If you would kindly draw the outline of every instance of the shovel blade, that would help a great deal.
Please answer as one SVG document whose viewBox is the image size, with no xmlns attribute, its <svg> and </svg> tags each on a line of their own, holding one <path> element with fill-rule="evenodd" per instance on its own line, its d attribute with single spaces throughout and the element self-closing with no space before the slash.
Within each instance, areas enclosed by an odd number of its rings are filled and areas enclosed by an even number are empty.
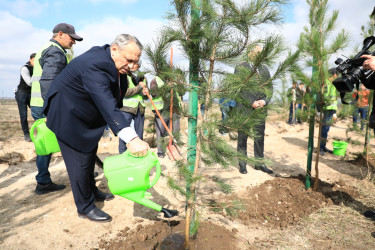
<svg viewBox="0 0 375 250">
<path fill-rule="evenodd" d="M 168 145 L 167 147 L 167 151 L 168 157 L 172 160 L 176 161 L 178 160 L 182 160 L 182 156 L 180 151 L 177 146 L 176 146 L 172 144 L 173 145 Z"/>
</svg>

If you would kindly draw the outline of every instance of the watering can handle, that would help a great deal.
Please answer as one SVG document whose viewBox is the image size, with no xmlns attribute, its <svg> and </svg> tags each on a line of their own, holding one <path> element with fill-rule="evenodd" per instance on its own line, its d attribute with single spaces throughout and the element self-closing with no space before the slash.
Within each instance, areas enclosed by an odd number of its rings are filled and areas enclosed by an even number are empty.
<svg viewBox="0 0 375 250">
<path fill-rule="evenodd" d="M 159 161 L 153 152 L 152 151 L 152 155 L 155 156 L 156 159 L 155 163 L 156 161 L 156 166 L 155 164 L 156 169 L 156 173 L 154 178 L 153 179 L 150 183 L 150 188 L 156 184 L 161 174 L 161 166 Z"/>
<path fill-rule="evenodd" d="M 30 139 L 34 142 L 35 137 L 34 136 L 34 131 L 36 127 L 38 130 L 38 125 L 46 121 L 44 120 L 47 118 L 43 118 L 36 120 L 30 129 Z"/>
</svg>

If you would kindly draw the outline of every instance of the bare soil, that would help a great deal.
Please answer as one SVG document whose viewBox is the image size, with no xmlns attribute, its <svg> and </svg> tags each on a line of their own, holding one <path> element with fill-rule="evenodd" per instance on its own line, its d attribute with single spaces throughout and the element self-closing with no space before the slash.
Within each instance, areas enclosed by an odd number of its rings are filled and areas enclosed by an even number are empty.
<svg viewBox="0 0 375 250">
<path fill-rule="evenodd" d="M 265 154 L 270 161 L 269 167 L 273 169 L 276 174 L 269 175 L 248 166 L 248 175 L 243 175 L 238 172 L 237 166 L 230 166 L 226 169 L 216 166 L 204 169 L 204 176 L 198 190 L 196 213 L 201 221 L 195 238 L 191 240 L 191 249 L 375 249 L 375 240 L 370 234 L 375 231 L 375 222 L 365 218 L 362 214 L 366 210 L 375 208 L 374 184 L 371 178 L 372 170 L 367 168 L 367 163 L 358 159 L 358 154 L 363 151 L 364 134 L 353 131 L 346 134 L 346 128 L 351 124 L 349 119 L 337 122 L 329 132 L 330 144 L 333 137 L 344 140 L 349 137 L 362 143 L 349 144 L 346 157 L 342 157 L 328 154 L 320 158 L 319 169 L 320 187 L 316 192 L 305 188 L 306 161 L 308 132 L 307 124 L 288 126 L 277 113 L 270 113 L 266 127 Z M 178 210 L 180 215 L 171 219 L 166 219 L 158 212 L 120 197 L 108 202 L 97 202 L 97 206 L 113 216 L 112 222 L 101 224 L 78 218 L 71 191 L 69 181 L 61 154 L 54 154 L 50 166 L 51 175 L 54 182 L 68 185 L 64 191 L 42 195 L 34 194 L 36 169 L 33 144 L 24 141 L 18 119 L 18 110 L 15 102 L 3 101 L 0 104 L 0 249 L 183 249 L 185 202 L 184 198 L 167 187 L 167 176 L 178 177 L 178 173 L 172 161 L 167 158 L 160 159 L 163 174 L 156 185 L 149 190 L 152 195 L 152 200 L 164 207 Z M 117 154 L 118 138 L 111 139 L 103 138 L 100 143 L 98 153 L 101 158 Z M 102 170 L 98 168 L 97 186 L 102 190 L 108 191 L 107 182 Z M 232 192 L 228 194 L 214 184 L 214 178 L 220 178 L 232 187 Z M 146 134 L 146 140 L 152 144 L 154 135 Z M 252 155 L 253 145 L 250 139 L 248 145 L 249 154 Z M 182 134 L 186 127 L 185 120 L 181 119 Z M 237 143 L 227 135 L 228 140 L 234 147 Z M 373 152 L 375 144 L 373 139 L 369 145 Z M 313 160 L 312 176 L 315 175 Z M 151 114 L 147 112 L 146 117 L 150 118 Z M 315 144 L 317 136 L 317 128 L 315 134 Z M 186 155 L 186 147 L 182 152 Z"/>
</svg>

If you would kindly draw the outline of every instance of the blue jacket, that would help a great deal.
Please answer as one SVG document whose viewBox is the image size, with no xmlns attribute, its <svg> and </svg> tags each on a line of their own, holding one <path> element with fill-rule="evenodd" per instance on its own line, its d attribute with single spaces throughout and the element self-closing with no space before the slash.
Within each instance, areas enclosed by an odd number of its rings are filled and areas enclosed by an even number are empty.
<svg viewBox="0 0 375 250">
<path fill-rule="evenodd" d="M 61 140 L 68 145 L 77 150 L 83 152 L 89 152 L 96 148 L 103 133 L 105 125 L 108 124 L 112 131 L 116 134 L 122 129 L 130 126 L 130 121 L 125 118 L 119 108 L 122 106 L 122 100 L 127 88 L 127 82 L 122 81 L 118 82 L 118 72 L 111 57 L 109 44 L 101 47 L 96 46 L 71 61 L 55 79 L 48 92 L 44 104 L 44 112 L 47 117 L 47 125 L 56 135 Z"/>
</svg>

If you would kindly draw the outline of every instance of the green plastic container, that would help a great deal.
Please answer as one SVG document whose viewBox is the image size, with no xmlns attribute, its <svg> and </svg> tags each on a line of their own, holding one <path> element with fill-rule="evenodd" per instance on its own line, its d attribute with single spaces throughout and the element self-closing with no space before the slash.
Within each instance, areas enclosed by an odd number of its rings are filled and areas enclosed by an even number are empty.
<svg viewBox="0 0 375 250">
<path fill-rule="evenodd" d="M 345 155 L 348 143 L 343 141 L 333 141 L 333 153 L 334 155 L 343 156 Z"/>
<path fill-rule="evenodd" d="M 60 152 L 60 148 L 58 144 L 57 139 L 55 135 L 46 125 L 46 118 L 42 118 L 35 121 L 30 130 L 30 136 L 35 146 L 35 150 L 37 155 L 48 155 L 52 153 Z M 34 135 L 34 132 L 36 128 L 37 133 L 38 134 Z"/>
<path fill-rule="evenodd" d="M 161 168 L 160 163 L 157 157 L 153 152 L 149 151 L 145 157 L 135 157 L 127 150 L 122 154 L 114 156 L 108 157 L 104 160 L 103 165 L 104 173 L 108 180 L 108 186 L 112 194 L 121 196 L 128 199 L 161 212 L 162 207 L 159 205 L 146 198 L 151 196 L 151 194 L 145 191 L 155 185 L 159 178 L 161 173 Z M 150 170 L 155 167 L 156 169 L 156 175 L 151 182 L 149 179 Z"/>
</svg>

